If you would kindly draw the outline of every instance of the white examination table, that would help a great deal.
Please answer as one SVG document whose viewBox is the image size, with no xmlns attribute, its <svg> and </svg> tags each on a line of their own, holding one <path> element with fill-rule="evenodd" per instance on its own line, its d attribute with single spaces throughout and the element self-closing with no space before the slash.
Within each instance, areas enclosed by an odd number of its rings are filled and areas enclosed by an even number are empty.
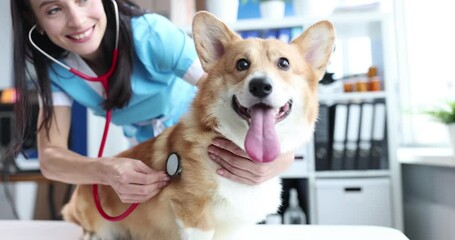
<svg viewBox="0 0 455 240">
<path fill-rule="evenodd" d="M 409 240 L 403 233 L 395 229 L 383 227 L 367 226 L 332 226 L 310 225 L 256 225 L 249 228 L 245 229 L 242 235 L 242 240 L 333 240 Z M 83 229 L 73 224 L 61 221 L 26 221 L 0 220 L 0 239 L 15 240 L 77 240 L 81 239 Z"/>
</svg>

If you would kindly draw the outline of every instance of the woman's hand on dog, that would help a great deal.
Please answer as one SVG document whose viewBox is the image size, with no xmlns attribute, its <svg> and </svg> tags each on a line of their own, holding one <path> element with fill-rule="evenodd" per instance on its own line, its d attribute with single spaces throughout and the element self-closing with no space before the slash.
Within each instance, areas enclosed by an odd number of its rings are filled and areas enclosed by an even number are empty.
<svg viewBox="0 0 455 240">
<path fill-rule="evenodd" d="M 170 179 L 164 171 L 157 171 L 149 167 L 141 161 L 127 158 L 111 158 L 110 161 L 105 161 L 104 172 L 106 181 L 105 182 L 113 188 L 123 203 L 138 203 L 143 202 L 155 196 L 163 187 L 167 185 Z"/>
<path fill-rule="evenodd" d="M 252 161 L 246 152 L 230 141 L 226 139 L 218 138 L 209 146 L 208 150 L 210 158 L 221 166 L 217 171 L 218 174 L 222 176 L 237 182 L 252 185 L 259 184 L 272 178 L 282 173 L 289 168 L 293 161 L 295 156 L 293 153 L 287 153 L 280 156 L 275 160 L 267 163 L 259 163 Z"/>
</svg>

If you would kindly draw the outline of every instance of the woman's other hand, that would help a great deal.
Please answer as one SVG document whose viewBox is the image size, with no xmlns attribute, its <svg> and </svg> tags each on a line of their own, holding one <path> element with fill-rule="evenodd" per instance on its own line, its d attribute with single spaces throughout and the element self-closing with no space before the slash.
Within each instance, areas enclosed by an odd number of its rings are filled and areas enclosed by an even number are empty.
<svg viewBox="0 0 455 240">
<path fill-rule="evenodd" d="M 111 158 L 107 160 L 105 159 L 101 162 L 105 163 L 104 167 L 105 182 L 113 188 L 123 203 L 138 203 L 143 202 L 155 196 L 162 188 L 168 184 L 170 178 L 164 171 L 157 171 L 149 167 L 141 161 L 127 158 Z"/>
<path fill-rule="evenodd" d="M 218 138 L 209 146 L 208 150 L 210 158 L 221 166 L 217 171 L 218 174 L 234 181 L 246 184 L 253 185 L 261 183 L 277 176 L 289 168 L 293 161 L 295 156 L 293 153 L 287 153 L 279 156 L 278 158 L 271 162 L 265 163 L 260 163 L 252 161 L 246 152 L 227 139 Z"/>
</svg>

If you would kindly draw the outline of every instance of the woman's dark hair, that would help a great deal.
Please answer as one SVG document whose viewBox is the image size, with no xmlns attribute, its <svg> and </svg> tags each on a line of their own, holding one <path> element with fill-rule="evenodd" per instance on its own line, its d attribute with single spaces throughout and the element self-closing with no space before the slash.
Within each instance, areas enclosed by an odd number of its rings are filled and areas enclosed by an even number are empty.
<svg viewBox="0 0 455 240">
<path fill-rule="evenodd" d="M 14 48 L 13 52 L 14 72 L 14 84 L 17 94 L 17 100 L 15 104 L 15 134 L 13 146 L 10 150 L 10 155 L 16 156 L 21 150 L 25 139 L 27 138 L 26 133 L 33 121 L 29 119 L 32 106 L 31 105 L 32 98 L 30 92 L 34 90 L 38 92 L 42 100 L 43 121 L 39 127 L 39 129 L 44 127 L 48 136 L 51 120 L 53 117 L 53 105 L 51 93 L 51 82 L 49 76 L 49 72 L 52 62 L 38 51 L 32 47 L 28 39 L 28 33 L 32 26 L 36 23 L 34 14 L 30 5 L 30 0 L 10 0 L 13 29 L 13 38 Z M 131 76 L 133 65 L 133 51 L 130 21 L 131 17 L 143 15 L 145 12 L 139 8 L 136 4 L 128 0 L 115 0 L 118 4 L 120 25 L 119 42 L 119 54 L 117 66 L 121 66 L 121 72 L 118 67 L 109 81 L 109 93 L 106 100 L 102 103 L 105 110 L 125 107 L 128 103 L 131 97 Z M 102 0 L 108 21 L 107 24 L 106 32 L 101 43 L 102 51 L 106 54 L 105 59 L 112 59 L 112 55 L 115 43 L 115 14 L 111 0 Z M 52 43 L 46 35 L 40 35 L 35 30 L 32 36 L 36 44 L 46 52 L 55 58 L 59 59 L 67 55 L 67 51 Z M 29 79 L 30 74 L 27 74 L 27 63 L 33 64 L 36 75 L 36 79 Z"/>
</svg>

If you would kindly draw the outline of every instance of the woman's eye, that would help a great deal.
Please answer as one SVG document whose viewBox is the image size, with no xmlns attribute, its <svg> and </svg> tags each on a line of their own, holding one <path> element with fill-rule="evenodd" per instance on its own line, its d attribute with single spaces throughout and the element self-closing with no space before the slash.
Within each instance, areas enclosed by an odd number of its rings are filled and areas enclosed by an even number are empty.
<svg viewBox="0 0 455 240">
<path fill-rule="evenodd" d="M 239 71 L 243 71 L 248 69 L 250 65 L 249 61 L 245 59 L 241 59 L 237 61 L 236 68 Z"/>
<path fill-rule="evenodd" d="M 60 10 L 61 12 L 61 8 L 57 7 L 56 7 L 54 8 L 53 8 L 47 11 L 47 14 L 50 15 L 54 15 L 58 13 Z"/>
<path fill-rule="evenodd" d="M 288 70 L 290 66 L 289 60 L 287 58 L 283 58 L 283 57 L 279 59 L 278 58 L 277 65 L 278 67 L 283 70 Z"/>
</svg>

